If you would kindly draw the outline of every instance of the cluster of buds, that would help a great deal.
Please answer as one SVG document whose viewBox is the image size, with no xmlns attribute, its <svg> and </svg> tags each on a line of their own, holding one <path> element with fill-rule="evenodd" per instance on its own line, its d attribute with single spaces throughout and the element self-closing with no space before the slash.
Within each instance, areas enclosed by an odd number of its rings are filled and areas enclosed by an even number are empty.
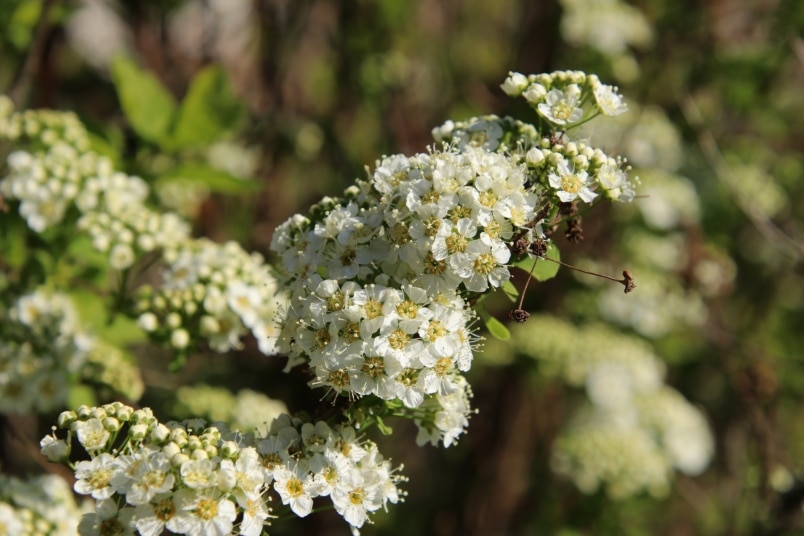
<svg viewBox="0 0 804 536">
<path fill-rule="evenodd" d="M 7 157 L 8 173 L 0 183 L 0 192 L 6 200 L 18 202 L 20 214 L 33 232 L 42 233 L 66 221 L 76 221 L 79 229 L 88 233 L 96 250 L 108 254 L 110 267 L 124 271 L 145 253 L 175 244 L 189 237 L 189 225 L 174 214 L 155 212 L 144 205 L 150 189 L 142 179 L 114 171 L 111 160 L 91 150 L 86 130 L 74 114 L 47 110 L 15 112 L 12 103 L 5 97 L 0 96 L 0 140 L 7 139 L 27 148 L 14 151 Z"/>
<path fill-rule="evenodd" d="M 247 252 L 234 241 L 219 245 L 205 238 L 184 241 L 165 251 L 163 256 L 168 265 L 163 274 L 163 283 L 157 290 L 145 285 L 139 290 L 137 308 L 139 325 L 155 340 L 167 343 L 178 351 L 184 351 L 204 339 L 215 352 L 224 352 L 242 347 L 241 337 L 250 332 L 254 335 L 263 354 L 274 355 L 278 331 L 276 317 L 282 302 L 274 275 L 260 254 Z"/>
</svg>

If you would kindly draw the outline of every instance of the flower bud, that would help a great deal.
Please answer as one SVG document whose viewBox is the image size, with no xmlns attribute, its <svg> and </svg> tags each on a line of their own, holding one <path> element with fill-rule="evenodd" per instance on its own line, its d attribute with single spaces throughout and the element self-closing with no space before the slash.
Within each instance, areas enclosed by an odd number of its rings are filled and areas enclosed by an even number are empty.
<svg viewBox="0 0 804 536">
<path fill-rule="evenodd" d="M 131 439 L 136 441 L 140 441 L 144 439 L 148 431 L 148 426 L 142 423 L 138 423 L 131 426 L 128 434 Z"/>
<path fill-rule="evenodd" d="M 189 456 L 181 452 L 179 452 L 171 457 L 170 461 L 173 466 L 179 467 L 190 460 Z"/>
<path fill-rule="evenodd" d="M 239 453 L 239 448 L 236 442 L 232 441 L 226 441 L 221 445 L 220 452 L 221 456 L 225 458 L 233 458 Z"/>
<path fill-rule="evenodd" d="M 59 414 L 57 422 L 59 428 L 65 429 L 69 428 L 72 423 L 77 420 L 78 417 L 75 411 L 64 411 Z"/>
<path fill-rule="evenodd" d="M 181 449 L 175 442 L 170 442 L 162 447 L 162 451 L 169 459 L 173 459 L 173 457 L 181 453 Z"/>
<path fill-rule="evenodd" d="M 116 417 L 122 422 L 128 422 L 131 418 L 133 414 L 134 410 L 129 406 L 124 405 L 120 404 L 122 405 L 117 409 L 116 413 Z"/>
<path fill-rule="evenodd" d="M 545 158 L 543 151 L 533 146 L 526 154 L 526 160 L 528 164 L 536 166 L 540 164 Z"/>
<path fill-rule="evenodd" d="M 150 312 L 146 312 L 139 317 L 137 321 L 138 326 L 142 329 L 147 332 L 151 332 L 155 330 L 158 326 L 158 321 L 157 316 Z"/>
<path fill-rule="evenodd" d="M 116 418 L 112 417 L 106 417 L 102 422 L 104 429 L 112 433 L 119 431 L 121 427 L 120 422 Z"/>
<path fill-rule="evenodd" d="M 542 85 L 538 83 L 531 83 L 527 88 L 522 95 L 529 103 L 533 104 L 537 104 L 542 102 L 547 94 L 546 88 Z"/>
<path fill-rule="evenodd" d="M 156 443 L 161 443 L 166 442 L 170 435 L 170 430 L 167 426 L 160 422 L 151 432 L 151 439 Z"/>
<path fill-rule="evenodd" d="M 509 75 L 501 86 L 502 90 L 508 95 L 514 97 L 519 96 L 527 88 L 529 83 L 527 77 L 517 72 L 509 72 Z"/>
<path fill-rule="evenodd" d="M 190 337 L 188 332 L 184 329 L 177 329 L 172 333 L 171 338 L 171 344 L 174 348 L 179 349 L 183 349 L 187 347 L 190 341 Z"/>
</svg>

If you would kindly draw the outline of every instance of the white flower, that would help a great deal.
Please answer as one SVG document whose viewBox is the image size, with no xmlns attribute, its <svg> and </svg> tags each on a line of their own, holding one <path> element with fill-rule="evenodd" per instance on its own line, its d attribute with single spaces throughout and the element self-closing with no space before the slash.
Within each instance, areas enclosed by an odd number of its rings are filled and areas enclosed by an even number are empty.
<svg viewBox="0 0 804 536">
<path fill-rule="evenodd" d="M 105 447 L 110 435 L 108 431 L 104 429 L 103 425 L 99 419 L 92 418 L 85 421 L 80 421 L 75 423 L 77 436 L 80 443 L 86 450 L 91 452 L 95 450 L 99 450 Z"/>
<path fill-rule="evenodd" d="M 111 486 L 111 482 L 114 475 L 118 468 L 117 460 L 111 454 L 103 453 L 97 457 L 88 461 L 81 461 L 76 464 L 75 474 L 77 479 L 74 485 L 75 492 L 84 495 L 91 495 L 94 499 L 99 500 L 108 499 L 114 494 L 114 490 Z"/>
<path fill-rule="evenodd" d="M 480 239 L 471 242 L 465 252 L 450 257 L 449 263 L 458 276 L 462 278 L 464 284 L 469 291 L 476 292 L 485 292 L 491 286 L 496 288 L 509 279 L 510 274 L 505 265 L 510 258 L 510 252 L 504 244 L 493 240 L 486 235 L 481 235 Z"/>
<path fill-rule="evenodd" d="M 130 476 L 132 481 L 126 495 L 126 501 L 132 505 L 140 505 L 151 501 L 155 495 L 168 492 L 173 488 L 175 477 L 170 473 L 171 467 L 170 462 L 167 456 L 161 452 L 155 452 L 148 455 L 137 464 Z"/>
<path fill-rule="evenodd" d="M 155 496 L 149 503 L 142 504 L 136 507 L 132 522 L 139 532 L 140 536 L 161 536 L 165 530 L 165 525 L 176 515 L 177 510 L 173 495 L 169 493 Z"/>
<path fill-rule="evenodd" d="M 233 523 L 237 516 L 237 511 L 233 502 L 223 497 L 218 496 L 214 490 L 206 490 L 199 492 L 186 488 L 178 491 L 175 495 L 176 515 L 167 521 L 166 528 L 174 533 L 193 535 L 220 536 L 228 536 L 232 533 Z"/>
<path fill-rule="evenodd" d="M 4 535 L 25 534 L 25 526 L 21 518 L 23 516 L 16 513 L 14 508 L 9 504 L 3 501 L 0 505 L 0 530 Z"/>
<path fill-rule="evenodd" d="M 134 252 L 130 245 L 123 243 L 117 243 L 111 250 L 109 257 L 109 262 L 111 267 L 116 270 L 124 270 L 132 265 L 135 259 Z"/>
<path fill-rule="evenodd" d="M 601 84 L 594 88 L 594 96 L 598 107 L 603 115 L 608 116 L 614 116 L 619 115 L 628 111 L 628 107 L 621 95 L 617 93 L 617 88 L 613 86 Z"/>
<path fill-rule="evenodd" d="M 626 173 L 620 169 L 616 165 L 606 164 L 599 169 L 597 175 L 598 182 L 606 191 L 607 195 L 613 199 L 617 199 L 629 190 Z"/>
<path fill-rule="evenodd" d="M 579 91 L 576 85 L 572 84 L 564 91 L 554 89 L 550 90 L 547 94 L 545 102 L 538 104 L 537 109 L 540 114 L 548 120 L 557 125 L 565 125 L 579 121 L 583 115 L 583 110 L 578 106 L 579 102 Z"/>
<path fill-rule="evenodd" d="M 134 530 L 131 522 L 134 511 L 134 508 L 123 508 L 119 510 L 117 505 L 113 499 L 107 499 L 96 502 L 96 512 L 84 515 L 81 520 L 78 527 L 78 533 L 83 536 L 105 536 L 111 534 L 123 536 L 128 535 L 134 535 Z"/>
<path fill-rule="evenodd" d="M 159 325 L 158 319 L 154 313 L 150 312 L 146 312 L 139 316 L 137 323 L 140 328 L 147 332 L 155 331 Z"/>
<path fill-rule="evenodd" d="M 313 481 L 313 476 L 300 464 L 294 464 L 292 468 L 283 464 L 274 468 L 273 473 L 274 480 L 273 484 L 274 488 L 280 496 L 284 505 L 290 505 L 291 510 L 300 517 L 305 517 L 312 511 L 313 497 L 317 496 L 319 485 Z"/>
<path fill-rule="evenodd" d="M 51 462 L 59 462 L 67 459 L 70 453 L 70 447 L 64 440 L 58 439 L 51 435 L 43 437 L 40 441 L 40 448 L 43 455 Z"/>
<path fill-rule="evenodd" d="M 183 484 L 192 489 L 200 489 L 209 488 L 215 486 L 217 482 L 218 476 L 214 462 L 208 459 L 200 459 L 196 460 L 190 460 L 185 462 L 181 465 L 180 472 Z"/>
<path fill-rule="evenodd" d="M 563 202 L 570 202 L 579 197 L 587 203 L 591 201 L 598 195 L 587 187 L 588 175 L 586 171 L 575 172 L 571 170 L 566 160 L 561 160 L 557 167 L 557 173 L 551 172 L 548 178 L 550 186 L 556 189 L 559 199 Z"/>
<path fill-rule="evenodd" d="M 256 325 L 259 319 L 259 314 L 263 298 L 259 288 L 244 283 L 241 281 L 237 280 L 230 283 L 226 290 L 227 302 L 230 308 L 241 318 L 244 325 L 251 329 Z"/>
<path fill-rule="evenodd" d="M 368 519 L 367 512 L 379 509 L 381 505 L 377 487 L 365 479 L 363 473 L 356 469 L 345 473 L 338 484 L 331 493 L 331 497 L 336 510 L 353 527 L 361 527 Z"/>
<path fill-rule="evenodd" d="M 239 534 L 245 536 L 260 536 L 263 532 L 265 521 L 270 515 L 269 510 L 262 496 L 258 494 L 252 495 L 237 493 L 236 498 L 238 504 L 242 510 L 242 518 L 239 525 Z"/>
</svg>

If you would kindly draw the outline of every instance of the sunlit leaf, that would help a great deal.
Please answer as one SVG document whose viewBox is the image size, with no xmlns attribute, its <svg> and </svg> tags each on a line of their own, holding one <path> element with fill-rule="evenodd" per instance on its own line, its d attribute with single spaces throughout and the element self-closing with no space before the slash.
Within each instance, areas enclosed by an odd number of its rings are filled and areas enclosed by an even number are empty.
<svg viewBox="0 0 804 536">
<path fill-rule="evenodd" d="M 157 184 L 164 182 L 179 180 L 183 180 L 193 182 L 204 185 L 214 192 L 229 194 L 239 194 L 257 191 L 261 189 L 260 183 L 252 180 L 244 180 L 225 172 L 204 164 L 189 164 L 182 165 L 160 176 Z"/>
<path fill-rule="evenodd" d="M 199 72 L 192 81 L 187 94 L 180 106 L 177 119 L 170 142 L 172 146 L 178 148 L 209 144 L 236 126 L 243 116 L 243 107 L 233 94 L 226 74 L 220 67 L 210 66 Z"/>
<path fill-rule="evenodd" d="M 155 143 L 164 143 L 167 137 L 176 112 L 176 103 L 172 96 L 152 74 L 141 69 L 130 59 L 123 57 L 118 57 L 112 64 L 111 73 L 122 108 L 131 126 L 138 135 L 145 139 Z"/>
<path fill-rule="evenodd" d="M 519 298 L 519 292 L 515 285 L 509 280 L 505 281 L 501 287 L 501 289 L 505 295 L 512 303 L 516 303 Z"/>
<path fill-rule="evenodd" d="M 507 327 L 493 316 L 492 317 L 481 303 L 476 308 L 476 310 L 481 319 L 484 323 L 489 333 L 495 338 L 504 341 L 509 340 L 511 335 Z"/>
</svg>

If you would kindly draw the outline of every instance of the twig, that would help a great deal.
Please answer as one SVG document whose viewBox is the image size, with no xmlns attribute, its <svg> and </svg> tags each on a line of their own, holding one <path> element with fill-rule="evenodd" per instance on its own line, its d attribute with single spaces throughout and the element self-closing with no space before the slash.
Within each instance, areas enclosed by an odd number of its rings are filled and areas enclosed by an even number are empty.
<svg viewBox="0 0 804 536">
<path fill-rule="evenodd" d="M 37 64 L 41 59 L 49 26 L 49 17 L 52 9 L 58 0 L 44 0 L 42 4 L 40 16 L 35 29 L 31 43 L 26 53 L 21 66 L 7 94 L 16 105 L 21 107 L 24 103 L 22 101 L 29 91 L 33 79 L 36 74 L 38 66 Z"/>
</svg>

